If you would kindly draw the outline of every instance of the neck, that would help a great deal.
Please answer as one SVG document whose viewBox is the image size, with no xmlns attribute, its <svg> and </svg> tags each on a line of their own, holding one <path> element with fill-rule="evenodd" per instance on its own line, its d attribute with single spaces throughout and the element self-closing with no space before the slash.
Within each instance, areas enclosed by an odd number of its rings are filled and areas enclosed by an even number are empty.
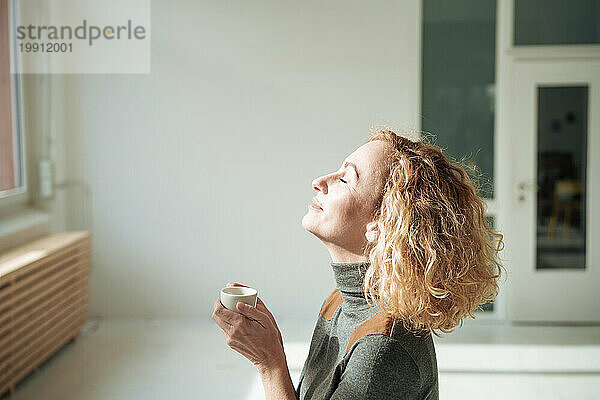
<svg viewBox="0 0 600 400">
<path fill-rule="evenodd" d="M 326 246 L 329 252 L 333 263 L 356 263 L 365 262 L 369 261 L 368 257 L 361 253 L 351 251 L 330 243 L 325 243 Z"/>
</svg>

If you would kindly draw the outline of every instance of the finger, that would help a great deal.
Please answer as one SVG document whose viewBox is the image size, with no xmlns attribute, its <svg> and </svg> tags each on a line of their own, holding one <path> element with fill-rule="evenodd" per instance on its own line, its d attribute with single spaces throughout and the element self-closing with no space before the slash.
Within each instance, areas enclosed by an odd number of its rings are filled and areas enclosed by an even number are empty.
<svg viewBox="0 0 600 400">
<path fill-rule="evenodd" d="M 267 315 L 274 323 L 275 321 L 275 319 L 271 312 L 268 309 L 264 303 L 260 298 L 257 298 L 256 308 Z"/>
<path fill-rule="evenodd" d="M 248 287 L 248 286 L 235 282 L 228 282 L 226 286 L 227 287 Z"/>
<path fill-rule="evenodd" d="M 221 304 L 219 299 L 217 299 L 214 304 L 213 307 L 212 319 L 216 322 L 219 327 L 224 330 L 227 328 L 231 327 L 231 323 L 228 321 L 223 319 L 222 317 L 222 313 L 221 308 L 225 308 Z"/>
<path fill-rule="evenodd" d="M 258 310 L 262 312 L 266 315 L 272 320 L 275 325 L 276 323 L 275 319 L 274 317 L 270 311 L 268 309 L 264 303 L 260 298 L 257 298 L 256 307 Z"/>
<path fill-rule="evenodd" d="M 240 313 L 248 318 L 257 322 L 265 329 L 265 323 L 269 317 L 266 314 L 254 307 L 242 302 L 238 302 L 236 306 L 237 309 Z"/>
<path fill-rule="evenodd" d="M 279 339 L 282 344 L 283 344 L 283 339 L 280 331 L 279 330 L 277 323 L 274 316 L 272 314 L 267 308 L 263 301 L 258 297 L 257 296 L 257 301 L 256 308 L 264 313 L 269 317 L 275 327 L 277 327 Z"/>
<path fill-rule="evenodd" d="M 219 298 L 215 302 L 215 306 L 213 314 L 213 319 L 217 318 L 222 321 L 226 322 L 230 325 L 234 325 L 238 324 L 243 323 L 244 319 L 240 314 L 234 311 L 230 310 L 223 306 Z"/>
<path fill-rule="evenodd" d="M 233 325 L 226 321 L 219 318 L 218 318 L 214 320 L 217 324 L 226 335 L 230 335 L 229 334 L 233 328 Z"/>
<path fill-rule="evenodd" d="M 228 321 L 223 319 L 218 315 L 213 315 L 213 319 L 215 322 L 224 333 L 228 333 L 233 329 L 233 325 Z"/>
<path fill-rule="evenodd" d="M 220 299 L 216 299 L 214 303 L 213 304 L 213 311 L 212 315 L 213 319 L 217 313 L 218 307 L 219 309 Z"/>
<path fill-rule="evenodd" d="M 213 304 L 213 316 L 216 315 L 221 315 L 223 314 L 223 310 L 227 310 L 226 309 L 221 302 L 219 298 L 217 298 Z"/>
<path fill-rule="evenodd" d="M 259 298 L 261 297 L 257 297 L 256 306 L 258 308 L 262 311 L 268 314 L 270 314 L 270 313 L 263 301 Z"/>
</svg>

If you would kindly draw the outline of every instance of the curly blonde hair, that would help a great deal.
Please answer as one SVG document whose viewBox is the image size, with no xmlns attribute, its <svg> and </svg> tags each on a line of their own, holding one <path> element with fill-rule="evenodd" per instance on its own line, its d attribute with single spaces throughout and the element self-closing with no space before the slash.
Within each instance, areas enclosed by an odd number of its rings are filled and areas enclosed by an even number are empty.
<svg viewBox="0 0 600 400">
<path fill-rule="evenodd" d="M 364 297 L 375 299 L 381 310 L 401 319 L 406 329 L 413 332 L 430 331 L 439 336 L 438 331 L 449 333 L 468 316 L 475 319 L 473 312 L 498 294 L 498 281 L 503 267 L 498 259 L 498 253 L 504 249 L 503 235 L 490 227 L 485 218 L 486 202 L 478 196 L 474 182 L 460 165 L 449 160 L 439 147 L 399 135 L 385 127 L 372 132 L 368 142 L 380 139 L 391 144 L 393 148 L 389 173 L 374 216 L 379 232 L 377 240 L 364 249 L 371 263 L 365 274 L 364 285 Z"/>
</svg>

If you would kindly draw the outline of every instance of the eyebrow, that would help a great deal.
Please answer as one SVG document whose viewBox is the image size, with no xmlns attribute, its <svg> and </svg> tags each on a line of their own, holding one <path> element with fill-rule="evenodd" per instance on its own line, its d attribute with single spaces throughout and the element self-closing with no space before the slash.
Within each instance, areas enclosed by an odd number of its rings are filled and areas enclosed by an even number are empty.
<svg viewBox="0 0 600 400">
<path fill-rule="evenodd" d="M 343 166 L 345 169 L 348 166 L 352 166 L 354 169 L 358 180 L 359 176 L 358 170 L 355 164 L 351 162 L 346 161 Z"/>
</svg>

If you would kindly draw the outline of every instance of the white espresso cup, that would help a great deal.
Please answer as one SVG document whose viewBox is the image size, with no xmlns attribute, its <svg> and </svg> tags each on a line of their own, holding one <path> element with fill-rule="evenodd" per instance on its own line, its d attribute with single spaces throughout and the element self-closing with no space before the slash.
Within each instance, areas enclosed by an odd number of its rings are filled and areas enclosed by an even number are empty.
<svg viewBox="0 0 600 400">
<path fill-rule="evenodd" d="M 255 307 L 257 300 L 257 290 L 253 288 L 247 287 L 241 287 L 237 286 L 235 287 L 226 287 L 221 289 L 220 298 L 221 302 L 225 308 L 235 312 L 239 313 L 236 308 L 237 302 L 242 302 Z"/>
</svg>

